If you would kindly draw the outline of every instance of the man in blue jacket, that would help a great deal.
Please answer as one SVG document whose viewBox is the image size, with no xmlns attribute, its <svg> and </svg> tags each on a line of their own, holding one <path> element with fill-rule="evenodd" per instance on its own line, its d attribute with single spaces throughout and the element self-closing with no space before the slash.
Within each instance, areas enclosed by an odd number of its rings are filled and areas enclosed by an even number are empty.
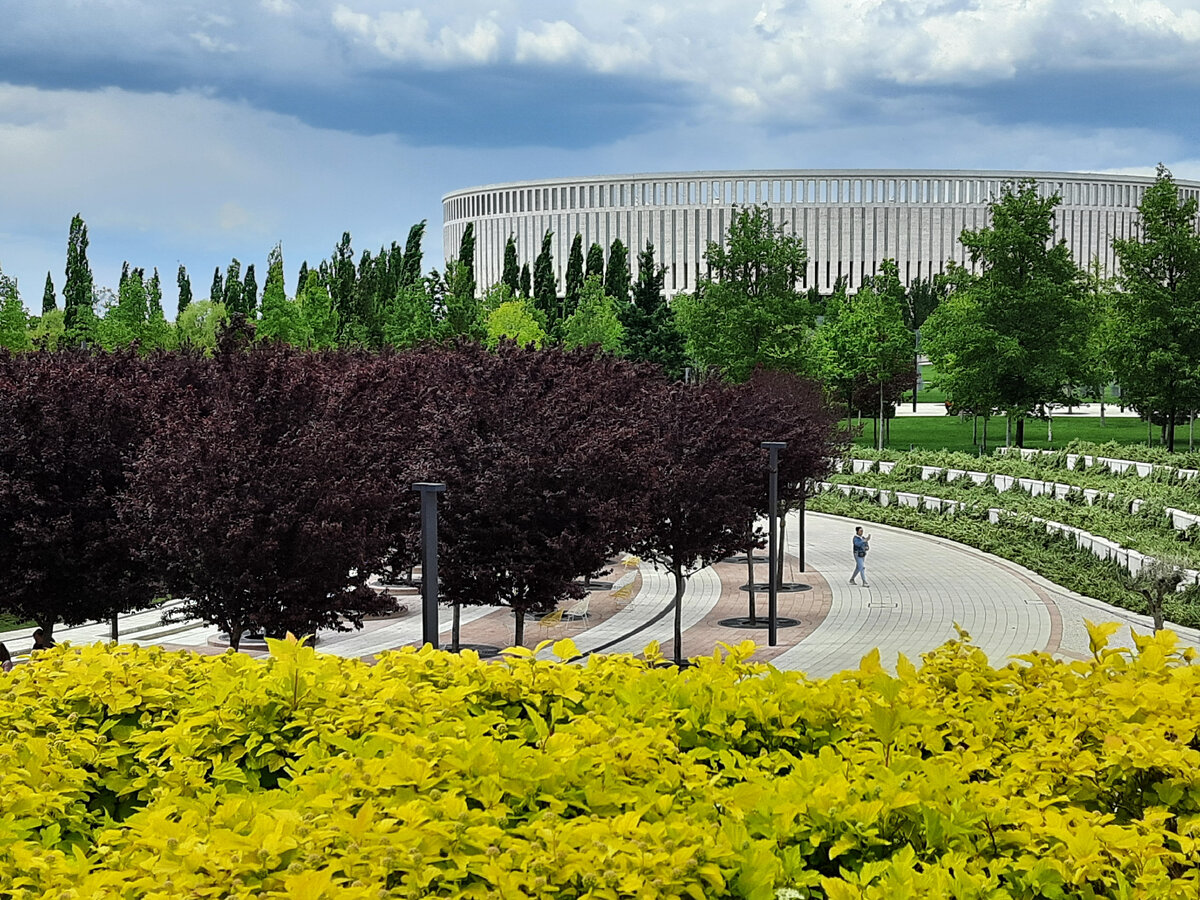
<svg viewBox="0 0 1200 900">
<path fill-rule="evenodd" d="M 853 551 L 855 562 L 855 569 L 849 580 L 851 584 L 855 584 L 855 579 L 858 575 L 862 574 L 861 585 L 869 586 L 866 580 L 865 565 L 865 558 L 869 548 L 870 534 L 863 536 L 863 528 L 859 525 L 853 538 Z"/>
</svg>

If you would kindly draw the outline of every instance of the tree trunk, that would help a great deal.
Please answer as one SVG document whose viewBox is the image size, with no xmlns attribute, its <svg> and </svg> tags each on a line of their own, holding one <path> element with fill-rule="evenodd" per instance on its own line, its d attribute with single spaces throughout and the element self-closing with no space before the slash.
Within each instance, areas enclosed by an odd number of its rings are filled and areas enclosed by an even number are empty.
<svg viewBox="0 0 1200 900">
<path fill-rule="evenodd" d="M 460 613 L 460 605 L 457 599 L 453 602 L 452 613 L 452 651 L 457 653 L 460 649 L 460 626 L 461 622 Z"/>
<path fill-rule="evenodd" d="M 753 558 L 754 552 L 754 543 L 752 537 L 746 547 L 747 561 L 749 593 L 748 611 L 751 624 L 756 624 L 757 620 L 756 615 L 755 574 L 755 570 Z"/>
<path fill-rule="evenodd" d="M 1189 414 L 1189 434 L 1188 438 L 1189 444 L 1189 452 L 1194 450 L 1194 428 L 1195 414 L 1194 411 Z"/>
<path fill-rule="evenodd" d="M 1005 448 L 1011 447 L 1012 421 L 1011 415 L 1006 415 Z"/>
<path fill-rule="evenodd" d="M 879 406 L 878 413 L 879 417 L 878 421 L 879 423 L 877 431 L 878 435 L 878 443 L 877 450 L 881 452 L 883 445 L 883 418 L 884 408 L 883 385 L 882 380 L 879 386 Z"/>
<path fill-rule="evenodd" d="M 1025 420 L 1023 416 L 1017 417 L 1016 430 L 1016 446 L 1019 448 L 1023 448 L 1024 444 L 1024 430 Z"/>
<path fill-rule="evenodd" d="M 1176 410 L 1172 407 L 1169 412 L 1169 417 L 1167 421 L 1167 440 L 1168 452 L 1175 452 L 1175 414 Z"/>
<path fill-rule="evenodd" d="M 989 419 L 990 417 L 985 415 L 983 419 L 982 444 L 982 451 L 987 452 L 987 434 Z"/>
<path fill-rule="evenodd" d="M 244 632 L 244 629 L 240 627 L 232 627 L 228 630 L 230 647 L 237 651 L 239 650 L 241 638 Z"/>
<path fill-rule="evenodd" d="M 685 581 L 681 566 L 674 567 L 675 586 L 674 611 L 674 655 L 676 666 L 682 666 L 684 660 L 682 654 L 682 629 L 681 602 L 684 591 Z"/>
<path fill-rule="evenodd" d="M 976 414 L 973 418 L 973 444 L 978 446 L 978 420 L 979 418 Z"/>
<path fill-rule="evenodd" d="M 1101 427 L 1105 427 L 1105 409 L 1104 394 L 1102 390 L 1101 394 L 1100 405 L 1100 423 Z"/>
<path fill-rule="evenodd" d="M 1048 414 L 1047 419 L 1047 440 L 1048 444 L 1052 444 L 1053 440 L 1053 416 Z"/>
<path fill-rule="evenodd" d="M 523 646 L 524 638 L 525 613 L 522 609 L 514 610 L 515 622 L 515 633 L 514 646 Z"/>
</svg>

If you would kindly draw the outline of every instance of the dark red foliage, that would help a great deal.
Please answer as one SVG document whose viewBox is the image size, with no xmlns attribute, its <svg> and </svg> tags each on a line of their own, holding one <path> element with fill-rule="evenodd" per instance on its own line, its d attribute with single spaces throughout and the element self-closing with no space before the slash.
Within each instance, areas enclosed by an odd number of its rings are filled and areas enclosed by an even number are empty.
<svg viewBox="0 0 1200 900">
<path fill-rule="evenodd" d="M 145 565 L 133 557 L 129 533 L 118 524 L 116 498 L 126 485 L 126 462 L 146 437 L 148 424 L 144 412 L 148 388 L 142 363 L 131 353 L 110 354 L 71 350 L 56 353 L 36 352 L 13 356 L 0 352 L 0 603 L 5 610 L 34 621 L 49 634 L 58 620 L 70 625 L 107 618 L 112 614 L 150 605 L 155 586 Z"/>
<path fill-rule="evenodd" d="M 369 451 L 362 420 L 350 414 L 365 371 L 359 362 L 333 354 L 305 354 L 279 345 L 241 350 L 225 349 L 210 360 L 195 360 L 175 372 L 177 383 L 163 386 L 167 411 L 134 467 L 122 519 L 139 533 L 144 554 L 175 595 L 187 598 L 179 615 L 214 623 L 226 631 L 235 647 L 246 631 L 310 633 L 319 628 L 344 629 L 388 605 L 364 585 L 369 575 L 379 570 L 390 545 L 389 524 L 399 491 L 388 465 Z"/>
</svg>

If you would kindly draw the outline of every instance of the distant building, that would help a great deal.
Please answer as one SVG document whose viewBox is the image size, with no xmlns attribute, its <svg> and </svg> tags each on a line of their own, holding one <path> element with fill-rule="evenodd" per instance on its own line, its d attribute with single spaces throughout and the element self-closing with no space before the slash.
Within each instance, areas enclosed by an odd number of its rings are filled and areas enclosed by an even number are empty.
<svg viewBox="0 0 1200 900">
<path fill-rule="evenodd" d="M 482 291 L 500 280 L 506 239 L 515 234 L 520 261 L 532 263 L 547 229 L 553 231 L 553 261 L 561 290 L 573 235 L 582 234 L 584 251 L 595 241 L 607 248 L 618 237 L 629 247 L 631 268 L 648 239 L 655 245 L 657 262 L 665 265 L 667 295 L 693 290 L 705 270 L 704 255 L 708 241 L 722 240 L 736 207 L 757 204 L 769 209 L 773 219 L 803 239 L 809 258 L 804 283 L 827 293 L 842 276 L 853 291 L 888 258 L 896 259 L 904 283 L 944 270 L 948 261 L 969 264 L 958 238 L 962 231 L 988 225 L 987 202 L 998 195 L 1004 182 L 1033 178 L 1044 192 L 1062 196 L 1056 215 L 1057 232 L 1070 246 L 1077 264 L 1087 266 L 1097 257 L 1108 273 L 1116 269 L 1111 240 L 1133 236 L 1138 206 L 1152 177 L 1051 172 L 892 170 L 768 170 L 601 176 L 503 183 L 454 191 L 443 198 L 443 239 L 448 257 L 456 254 L 466 223 L 475 221 L 477 281 Z M 1177 181 L 1184 197 L 1200 197 L 1200 182 Z"/>
</svg>

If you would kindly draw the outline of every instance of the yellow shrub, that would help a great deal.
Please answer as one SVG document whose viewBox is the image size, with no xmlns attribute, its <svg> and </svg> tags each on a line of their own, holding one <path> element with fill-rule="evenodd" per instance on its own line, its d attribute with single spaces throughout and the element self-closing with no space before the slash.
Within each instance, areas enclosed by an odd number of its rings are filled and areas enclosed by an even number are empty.
<svg viewBox="0 0 1200 900">
<path fill-rule="evenodd" d="M 210 657 L 125 646 L 60 647 L 0 680 L 0 898 L 428 898 L 773 898 L 777 889 L 797 898 L 1010 897 L 1196 897 L 1200 890 L 1200 680 L 1170 634 L 1140 639 L 1137 655 L 1106 649 L 1107 630 L 1093 628 L 1093 661 L 1064 663 L 1036 654 L 997 670 L 964 637 L 927 656 L 920 670 L 902 659 L 894 678 L 870 655 L 858 669 L 820 682 L 748 662 L 749 645 L 716 654 L 682 673 L 624 656 L 592 658 L 583 667 L 539 660 L 519 649 L 499 664 L 427 650 L 386 653 L 375 667 L 318 653 L 294 642 L 275 642 L 265 663 L 235 654 Z M 566 640 L 554 646 L 562 659 L 576 655 Z"/>
</svg>

